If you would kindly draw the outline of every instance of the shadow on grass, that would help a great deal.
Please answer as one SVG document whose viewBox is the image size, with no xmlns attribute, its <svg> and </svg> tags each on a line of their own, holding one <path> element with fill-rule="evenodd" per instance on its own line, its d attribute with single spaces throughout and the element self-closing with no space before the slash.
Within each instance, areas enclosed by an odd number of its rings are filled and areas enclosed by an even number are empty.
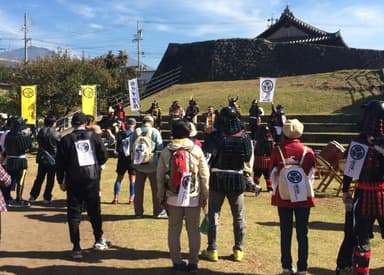
<svg viewBox="0 0 384 275">
<path fill-rule="evenodd" d="M 101 274 L 105 275 L 108 274 L 129 274 L 150 275 L 157 274 L 155 275 L 177 274 L 174 272 L 168 267 L 150 268 L 120 268 L 100 266 L 87 266 L 87 267 L 72 265 L 74 266 L 69 266 L 61 265 L 40 267 L 36 268 L 32 268 L 17 266 L 5 265 L 7 266 L 0 267 L 0 272 L 9 272 L 15 274 L 22 274 L 27 275 L 36 274 L 53 274 L 57 275 L 78 274 L 90 274 L 94 275 Z M 200 269 L 198 273 L 202 275 L 221 274 L 223 275 L 228 274 L 240 274 L 238 273 L 228 273 L 213 271 L 206 269 Z M 177 272 L 179 274 L 185 274 L 185 272 Z"/>
<path fill-rule="evenodd" d="M 64 200 L 56 200 L 51 203 L 52 204 L 44 205 L 42 201 L 39 201 L 34 203 L 29 207 L 9 207 L 7 208 L 9 212 L 66 212 L 66 201 Z"/>
<path fill-rule="evenodd" d="M 162 251 L 146 250 L 137 250 L 124 247 L 117 246 L 113 246 L 112 248 L 102 251 L 95 251 L 92 249 L 83 249 L 83 257 L 80 261 L 71 259 L 71 251 L 0 251 L 0 259 L 13 258 L 18 258 L 41 259 L 60 259 L 66 261 L 75 262 L 98 263 L 104 260 L 110 259 L 131 260 L 143 260 L 165 258 L 169 258 L 169 252 Z"/>
<path fill-rule="evenodd" d="M 49 215 L 43 213 L 41 214 L 26 214 L 25 217 L 33 220 L 37 220 L 45 222 L 54 223 L 60 223 L 67 222 L 67 214 L 65 213 L 61 214 Z M 148 215 L 144 215 L 142 218 L 138 218 L 133 215 L 113 215 L 107 214 L 103 215 L 102 213 L 102 216 L 103 222 L 107 222 L 123 220 L 144 220 L 149 219 L 162 221 L 160 220 L 168 220 L 166 219 L 162 219 L 152 217 L 154 216 Z M 85 210 L 82 214 L 82 221 L 89 221 L 89 218 Z M 65 211 L 66 213 L 66 209 L 64 209 Z"/>
<path fill-rule="evenodd" d="M 335 270 L 331 270 L 322 268 L 315 267 L 313 268 L 309 268 L 309 273 L 319 275 L 333 275 L 335 274 Z M 370 273 L 371 275 L 380 274 L 384 274 L 384 268 L 377 268 L 375 269 L 370 269 Z M 336 267 L 335 268 L 336 270 Z"/>
<path fill-rule="evenodd" d="M 342 223 L 333 223 L 317 221 L 311 221 L 313 222 L 309 222 L 309 230 L 317 230 L 336 231 L 344 231 L 344 224 Z M 279 222 L 257 222 L 255 223 L 264 226 L 274 226 L 279 227 Z M 373 228 L 374 232 L 381 232 L 379 226 L 375 224 Z"/>
</svg>

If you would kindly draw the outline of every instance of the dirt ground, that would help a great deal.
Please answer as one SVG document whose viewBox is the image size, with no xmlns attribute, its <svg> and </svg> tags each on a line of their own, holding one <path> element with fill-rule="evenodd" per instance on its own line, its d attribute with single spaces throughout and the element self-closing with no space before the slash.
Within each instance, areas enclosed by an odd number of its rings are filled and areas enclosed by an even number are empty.
<svg viewBox="0 0 384 275">
<path fill-rule="evenodd" d="M 113 243 L 113 248 L 95 253 L 92 248 L 94 241 L 91 226 L 85 215 L 80 227 L 81 245 L 84 251 L 84 259 L 75 261 L 70 257 L 72 246 L 70 242 L 66 218 L 65 195 L 56 184 L 53 195 L 54 199 L 51 205 L 43 205 L 41 195 L 36 203 L 29 208 L 11 208 L 9 212 L 1 213 L 0 268 L 0 275 L 18 274 L 90 274 L 94 275 L 123 274 L 189 274 L 184 272 L 172 272 L 167 243 L 167 219 L 152 219 L 149 184 L 146 184 L 145 207 L 145 219 L 134 219 L 133 205 L 127 205 L 128 193 L 127 181 L 122 186 L 120 205 L 116 206 L 110 204 L 115 176 L 116 159 L 110 159 L 103 174 L 102 208 L 104 236 Z M 224 204 L 220 222 L 220 257 L 219 262 L 199 261 L 200 275 L 225 274 L 229 275 L 240 274 L 265 275 L 278 274 L 281 270 L 279 263 L 278 237 L 279 232 L 278 221 L 275 208 L 270 206 L 270 193 L 264 192 L 258 197 L 248 194 L 245 198 L 246 207 L 247 233 L 245 243 L 246 256 L 242 262 L 233 262 L 229 256 L 232 251 L 232 222 L 228 204 Z M 342 237 L 343 223 L 342 205 L 339 198 L 319 198 L 316 207 L 311 215 L 311 228 L 310 232 L 311 246 L 309 261 L 310 268 L 308 275 L 334 275 L 335 260 Z M 377 232 L 373 245 L 372 274 L 384 274 L 382 241 Z M 35 176 L 36 169 L 33 156 L 31 157 L 23 197 L 27 199 Z M 187 247 L 186 233 L 183 229 L 182 238 L 182 249 L 184 253 Z M 206 235 L 201 240 L 201 248 L 205 249 Z"/>
<path fill-rule="evenodd" d="M 43 205 L 41 201 L 45 183 L 43 183 L 42 191 L 37 202 L 28 208 L 9 208 L 8 212 L 1 213 L 0 267 L 0 275 L 11 274 L 104 274 L 169 274 L 171 265 L 165 237 L 157 241 L 159 245 L 155 247 L 146 244 L 147 239 L 154 236 L 150 234 L 141 234 L 143 230 L 139 226 L 146 228 L 158 228 L 165 231 L 160 233 L 166 236 L 167 219 L 153 219 L 150 215 L 141 220 L 133 219 L 133 206 L 126 203 L 119 205 L 119 209 L 124 209 L 123 215 L 113 209 L 118 209 L 109 203 L 110 191 L 102 199 L 103 227 L 106 238 L 112 242 L 113 248 L 102 251 L 93 251 L 92 247 L 94 242 L 91 225 L 87 220 L 85 212 L 80 227 L 81 243 L 84 257 L 80 260 L 72 260 L 71 255 L 72 244 L 71 246 L 66 219 L 65 193 L 60 191 L 56 182 L 53 194 L 53 202 L 49 205 Z M 35 175 L 36 168 L 33 155 L 29 161 L 30 166 L 28 170 L 23 196 L 24 200 L 28 198 Z M 201 270 L 200 274 L 239 274 L 240 272 L 231 273 L 214 271 L 208 269 Z M 137 230 L 131 233 L 135 239 L 135 244 L 129 242 L 129 225 Z M 113 190 L 110 186 L 114 180 L 115 174 L 113 170 L 113 178 L 109 175 L 108 182 L 108 191 Z M 111 168 L 115 167 L 115 160 L 111 160 Z M 207 262 L 208 266 L 212 263 Z"/>
</svg>

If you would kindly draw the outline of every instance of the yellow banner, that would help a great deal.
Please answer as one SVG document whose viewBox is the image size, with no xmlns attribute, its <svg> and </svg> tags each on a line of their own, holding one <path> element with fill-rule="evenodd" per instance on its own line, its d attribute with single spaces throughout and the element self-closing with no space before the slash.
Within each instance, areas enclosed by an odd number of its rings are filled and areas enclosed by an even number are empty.
<svg viewBox="0 0 384 275">
<path fill-rule="evenodd" d="M 33 85 L 29 86 L 21 86 L 21 117 L 25 120 L 27 125 L 35 125 L 36 123 L 36 85 Z"/>
<path fill-rule="evenodd" d="M 82 112 L 87 115 L 92 115 L 96 119 L 97 114 L 96 113 L 96 85 L 83 85 L 81 86 L 82 96 Z"/>
</svg>

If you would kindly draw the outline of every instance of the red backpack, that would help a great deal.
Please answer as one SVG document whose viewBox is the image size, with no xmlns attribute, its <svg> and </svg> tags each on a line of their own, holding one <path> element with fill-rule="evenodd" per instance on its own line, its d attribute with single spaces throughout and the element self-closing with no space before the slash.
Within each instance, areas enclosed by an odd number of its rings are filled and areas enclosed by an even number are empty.
<svg viewBox="0 0 384 275">
<path fill-rule="evenodd" d="M 190 172 L 191 164 L 191 157 L 190 150 L 182 149 L 177 149 L 179 150 L 171 151 L 170 164 L 170 176 L 172 187 L 177 191 L 178 191 L 180 186 L 183 175 L 184 174 Z"/>
</svg>

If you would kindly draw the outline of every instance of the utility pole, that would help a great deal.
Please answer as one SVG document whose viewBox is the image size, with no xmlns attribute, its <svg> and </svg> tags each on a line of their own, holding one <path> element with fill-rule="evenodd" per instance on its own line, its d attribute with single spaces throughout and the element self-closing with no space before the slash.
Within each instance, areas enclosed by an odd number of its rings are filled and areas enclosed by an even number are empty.
<svg viewBox="0 0 384 275">
<path fill-rule="evenodd" d="M 24 27 L 23 25 L 24 33 L 24 63 L 27 64 L 28 60 L 28 54 L 27 45 L 28 43 L 31 39 L 27 37 L 28 29 L 27 16 L 25 12 L 24 17 Z"/>
<path fill-rule="evenodd" d="M 141 48 L 141 40 L 143 40 L 142 35 L 143 30 L 142 30 L 140 26 L 140 22 L 138 19 L 137 24 L 137 34 L 135 35 L 135 39 L 133 39 L 133 42 L 137 42 L 137 53 L 138 69 L 139 74 L 141 71 L 141 55 L 143 54 Z"/>
</svg>

